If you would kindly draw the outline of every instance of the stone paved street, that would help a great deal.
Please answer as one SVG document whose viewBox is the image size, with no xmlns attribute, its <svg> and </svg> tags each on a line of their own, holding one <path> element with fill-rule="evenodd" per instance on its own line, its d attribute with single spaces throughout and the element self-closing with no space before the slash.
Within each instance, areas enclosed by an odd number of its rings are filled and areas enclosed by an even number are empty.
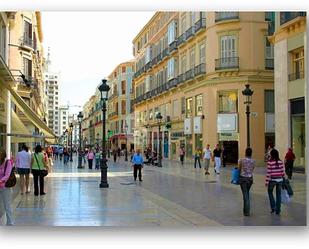
<svg viewBox="0 0 309 249">
<path fill-rule="evenodd" d="M 295 193 L 292 203 L 282 206 L 282 216 L 271 215 L 267 193 L 264 183 L 264 169 L 260 168 L 256 169 L 251 195 L 252 199 L 252 217 L 246 217 L 242 216 L 242 198 L 239 186 L 230 184 L 230 174 L 232 166 L 223 169 L 220 175 L 205 176 L 203 169 L 194 169 L 190 163 L 183 166 L 174 161 L 164 161 L 163 168 L 144 165 L 143 174 L 143 182 L 133 182 L 131 165 L 121 159 L 118 163 L 108 162 L 108 179 L 110 187 L 106 189 L 99 189 L 100 171 L 76 168 L 77 161 L 75 157 L 72 165 L 65 166 L 58 161 L 55 166 L 53 171 L 46 179 L 46 189 L 47 195 L 35 197 L 33 193 L 23 196 L 18 193 L 13 202 L 15 225 L 66 226 L 174 226 L 181 227 L 204 226 L 237 226 L 241 225 L 256 226 L 276 225 L 297 226 L 306 226 L 306 195 L 305 186 L 306 176 L 302 174 L 295 174 L 292 184 Z"/>
</svg>

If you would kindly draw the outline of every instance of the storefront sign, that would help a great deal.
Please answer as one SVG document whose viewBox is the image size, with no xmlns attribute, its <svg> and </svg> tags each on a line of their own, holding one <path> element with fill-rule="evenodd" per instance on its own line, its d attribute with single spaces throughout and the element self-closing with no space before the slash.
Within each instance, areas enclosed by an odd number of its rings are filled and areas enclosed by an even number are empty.
<svg viewBox="0 0 309 249">
<path fill-rule="evenodd" d="M 229 133 L 233 133 L 238 132 L 238 117 L 236 113 L 234 114 L 217 114 L 217 132 L 220 133 L 228 132 Z"/>
<path fill-rule="evenodd" d="M 202 132 L 202 122 L 201 122 L 202 120 L 200 116 L 196 117 L 194 117 L 194 133 L 197 134 L 201 134 Z"/>
<path fill-rule="evenodd" d="M 265 113 L 265 133 L 275 133 L 275 117 L 274 113 Z"/>
<path fill-rule="evenodd" d="M 219 133 L 219 141 L 238 141 L 239 139 L 239 134 L 237 133 Z"/>
<path fill-rule="evenodd" d="M 192 134 L 191 122 L 191 118 L 186 118 L 184 121 L 184 127 L 185 125 L 184 134 Z"/>
<path fill-rule="evenodd" d="M 172 132 L 171 135 L 171 140 L 176 140 L 180 138 L 183 138 L 184 136 L 184 132 L 182 131 L 178 131 L 180 132 Z"/>
</svg>

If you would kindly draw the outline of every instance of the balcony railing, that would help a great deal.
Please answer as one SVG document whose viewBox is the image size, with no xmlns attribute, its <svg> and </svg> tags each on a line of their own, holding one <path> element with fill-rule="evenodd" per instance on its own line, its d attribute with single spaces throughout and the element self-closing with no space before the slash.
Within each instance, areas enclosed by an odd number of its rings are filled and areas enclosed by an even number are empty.
<svg viewBox="0 0 309 249">
<path fill-rule="evenodd" d="M 289 81 L 293 81 L 299 79 L 303 79 L 304 77 L 304 73 L 305 72 L 301 71 L 299 72 L 298 72 L 291 74 L 288 75 Z"/>
<path fill-rule="evenodd" d="M 174 78 L 170 80 L 169 81 L 169 88 L 171 88 L 177 86 L 178 82 L 178 78 Z"/>
<path fill-rule="evenodd" d="M 195 26 L 191 26 L 186 32 L 186 40 L 188 40 L 192 37 L 194 36 L 195 32 Z"/>
<path fill-rule="evenodd" d="M 145 66 L 145 71 L 148 71 L 150 68 L 151 70 L 152 64 L 151 60 L 150 62 L 148 62 Z"/>
<path fill-rule="evenodd" d="M 162 58 L 164 58 L 169 55 L 169 49 L 167 48 L 165 48 L 162 53 Z"/>
<path fill-rule="evenodd" d="M 185 80 L 185 73 L 178 75 L 178 84 L 184 82 Z"/>
<path fill-rule="evenodd" d="M 152 63 L 152 67 L 153 66 L 157 64 L 157 56 L 153 58 L 151 62 Z"/>
<path fill-rule="evenodd" d="M 185 79 L 188 80 L 195 78 L 194 77 L 194 69 L 195 68 L 191 69 L 187 71 L 186 71 L 185 75 Z"/>
<path fill-rule="evenodd" d="M 215 60 L 215 70 L 230 69 L 239 68 L 239 57 L 227 57 L 225 58 L 220 58 Z"/>
<path fill-rule="evenodd" d="M 202 18 L 196 22 L 195 25 L 195 32 L 197 33 L 204 28 L 206 28 L 206 18 Z"/>
<path fill-rule="evenodd" d="M 280 25 L 282 25 L 297 17 L 304 17 L 306 16 L 306 12 L 280 12 Z"/>
<path fill-rule="evenodd" d="M 173 41 L 169 46 L 169 53 L 173 52 L 175 50 L 176 52 L 177 48 L 177 40 Z"/>
<path fill-rule="evenodd" d="M 266 58 L 265 61 L 265 69 L 274 69 L 274 59 L 272 59 Z"/>
<path fill-rule="evenodd" d="M 179 46 L 186 41 L 186 33 L 184 33 L 178 37 L 177 42 L 177 46 Z"/>
<path fill-rule="evenodd" d="M 160 62 L 162 59 L 162 53 L 159 53 L 157 56 L 157 62 Z"/>
<path fill-rule="evenodd" d="M 216 12 L 215 15 L 215 22 L 218 22 L 228 20 L 235 19 L 239 19 L 239 12 Z"/>
<path fill-rule="evenodd" d="M 34 44 L 35 46 L 33 39 L 27 36 L 22 36 L 20 39 L 20 46 L 26 46 L 34 49 L 35 48 Z"/>
<path fill-rule="evenodd" d="M 206 73 L 206 64 L 204 63 L 202 63 L 196 66 L 195 67 L 195 76 L 198 76 Z"/>
</svg>

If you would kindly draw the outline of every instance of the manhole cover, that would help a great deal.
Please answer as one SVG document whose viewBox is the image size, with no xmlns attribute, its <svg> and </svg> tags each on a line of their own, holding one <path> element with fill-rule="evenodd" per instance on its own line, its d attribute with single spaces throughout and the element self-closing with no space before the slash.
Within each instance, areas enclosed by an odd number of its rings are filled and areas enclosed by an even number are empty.
<svg viewBox="0 0 309 249">
<path fill-rule="evenodd" d="M 133 185 L 135 183 L 133 182 L 124 182 L 119 184 L 123 185 Z"/>
<path fill-rule="evenodd" d="M 218 181 L 207 181 L 204 183 L 216 183 Z"/>
</svg>

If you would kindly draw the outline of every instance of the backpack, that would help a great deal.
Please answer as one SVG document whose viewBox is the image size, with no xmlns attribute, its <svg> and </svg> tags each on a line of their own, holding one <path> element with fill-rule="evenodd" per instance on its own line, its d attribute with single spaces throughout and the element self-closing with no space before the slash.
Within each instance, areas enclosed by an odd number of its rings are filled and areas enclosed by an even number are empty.
<svg viewBox="0 0 309 249">
<path fill-rule="evenodd" d="M 8 188 L 14 187 L 16 184 L 15 168 L 13 167 L 12 169 L 9 177 L 5 184 L 5 187 Z M 4 173 L 5 174 L 7 166 L 8 159 L 7 161 L 6 159 Z"/>
</svg>

